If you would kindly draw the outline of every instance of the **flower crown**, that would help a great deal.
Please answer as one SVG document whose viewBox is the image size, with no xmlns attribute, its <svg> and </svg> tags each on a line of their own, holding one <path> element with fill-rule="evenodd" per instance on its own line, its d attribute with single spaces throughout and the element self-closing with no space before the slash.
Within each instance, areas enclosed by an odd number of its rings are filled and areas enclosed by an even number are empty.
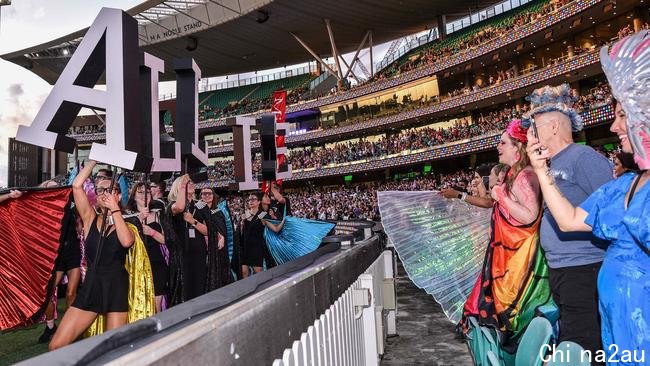
<svg viewBox="0 0 650 366">
<path fill-rule="evenodd" d="M 522 126 L 522 120 L 518 119 L 513 119 L 507 127 L 506 131 L 509 136 L 525 144 L 527 143 L 527 128 Z"/>
</svg>

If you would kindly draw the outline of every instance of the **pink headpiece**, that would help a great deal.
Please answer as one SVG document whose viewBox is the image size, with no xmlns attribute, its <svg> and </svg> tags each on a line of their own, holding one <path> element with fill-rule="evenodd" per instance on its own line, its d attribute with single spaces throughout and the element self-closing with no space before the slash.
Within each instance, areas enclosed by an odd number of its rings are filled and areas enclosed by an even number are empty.
<svg viewBox="0 0 650 366">
<path fill-rule="evenodd" d="M 506 130 L 509 136 L 525 144 L 527 143 L 527 129 L 522 127 L 521 123 L 523 122 L 519 119 L 513 119 L 509 124 Z"/>
</svg>

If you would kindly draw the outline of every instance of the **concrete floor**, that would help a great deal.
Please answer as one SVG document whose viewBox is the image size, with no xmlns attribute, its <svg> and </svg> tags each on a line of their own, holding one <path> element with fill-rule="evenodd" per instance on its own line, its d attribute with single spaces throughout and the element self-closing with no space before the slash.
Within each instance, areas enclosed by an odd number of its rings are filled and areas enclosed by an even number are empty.
<svg viewBox="0 0 650 366">
<path fill-rule="evenodd" d="M 396 280 L 397 302 L 397 328 L 398 336 L 389 338 L 386 345 L 386 351 L 381 362 L 381 366 L 414 365 L 450 365 L 469 366 L 473 365 L 466 342 L 456 339 L 453 325 L 444 314 L 441 308 L 429 294 L 415 286 L 406 275 L 400 262 L 398 260 L 398 276 Z"/>
</svg>

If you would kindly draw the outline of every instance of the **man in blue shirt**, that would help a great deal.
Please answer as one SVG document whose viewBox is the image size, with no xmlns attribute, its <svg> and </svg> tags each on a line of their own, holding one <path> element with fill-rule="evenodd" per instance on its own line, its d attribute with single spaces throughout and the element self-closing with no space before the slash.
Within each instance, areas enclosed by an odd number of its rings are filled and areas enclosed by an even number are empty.
<svg viewBox="0 0 650 366">
<path fill-rule="evenodd" d="M 604 244 L 590 233 L 562 233 L 549 210 L 545 206 L 540 230 L 540 239 L 549 267 L 549 280 L 553 298 L 560 310 L 560 341 L 573 341 L 594 353 L 601 348 L 601 335 L 597 296 L 597 276 L 604 257 Z M 534 123 L 540 141 L 550 152 L 550 170 L 560 191 L 574 206 L 578 206 L 593 192 L 612 178 L 612 169 L 609 160 L 588 146 L 573 143 L 572 132 L 582 129 L 582 121 L 570 104 L 571 99 L 569 85 L 565 84 L 558 87 L 545 87 L 534 91 L 530 97 L 532 110 L 524 116 L 524 128 Z"/>
</svg>

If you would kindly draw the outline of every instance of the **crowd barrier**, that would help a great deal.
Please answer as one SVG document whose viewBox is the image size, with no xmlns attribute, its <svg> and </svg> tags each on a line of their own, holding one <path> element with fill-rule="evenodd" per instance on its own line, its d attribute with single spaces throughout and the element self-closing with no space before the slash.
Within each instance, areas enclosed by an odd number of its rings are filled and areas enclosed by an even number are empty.
<svg viewBox="0 0 650 366">
<path fill-rule="evenodd" d="M 224 287 L 145 319 L 22 362 L 21 365 L 79 365 L 83 364 L 140 365 L 214 364 L 219 365 L 243 364 L 270 365 L 276 359 L 282 358 L 297 338 L 318 320 L 332 312 L 332 306 L 341 308 L 342 299 L 362 301 L 357 307 L 363 327 L 355 334 L 365 341 L 349 353 L 362 352 L 365 357 L 354 363 L 325 362 L 320 365 L 347 364 L 376 365 L 383 350 L 383 339 L 388 334 L 395 333 L 394 255 L 389 251 L 384 251 L 385 240 L 373 222 L 337 222 L 336 233 L 326 238 L 320 248 L 310 254 Z M 323 360 L 344 359 L 342 354 L 343 330 L 352 325 L 349 318 L 343 324 L 342 312 L 328 322 L 331 331 L 318 347 L 318 357 Z"/>
</svg>

